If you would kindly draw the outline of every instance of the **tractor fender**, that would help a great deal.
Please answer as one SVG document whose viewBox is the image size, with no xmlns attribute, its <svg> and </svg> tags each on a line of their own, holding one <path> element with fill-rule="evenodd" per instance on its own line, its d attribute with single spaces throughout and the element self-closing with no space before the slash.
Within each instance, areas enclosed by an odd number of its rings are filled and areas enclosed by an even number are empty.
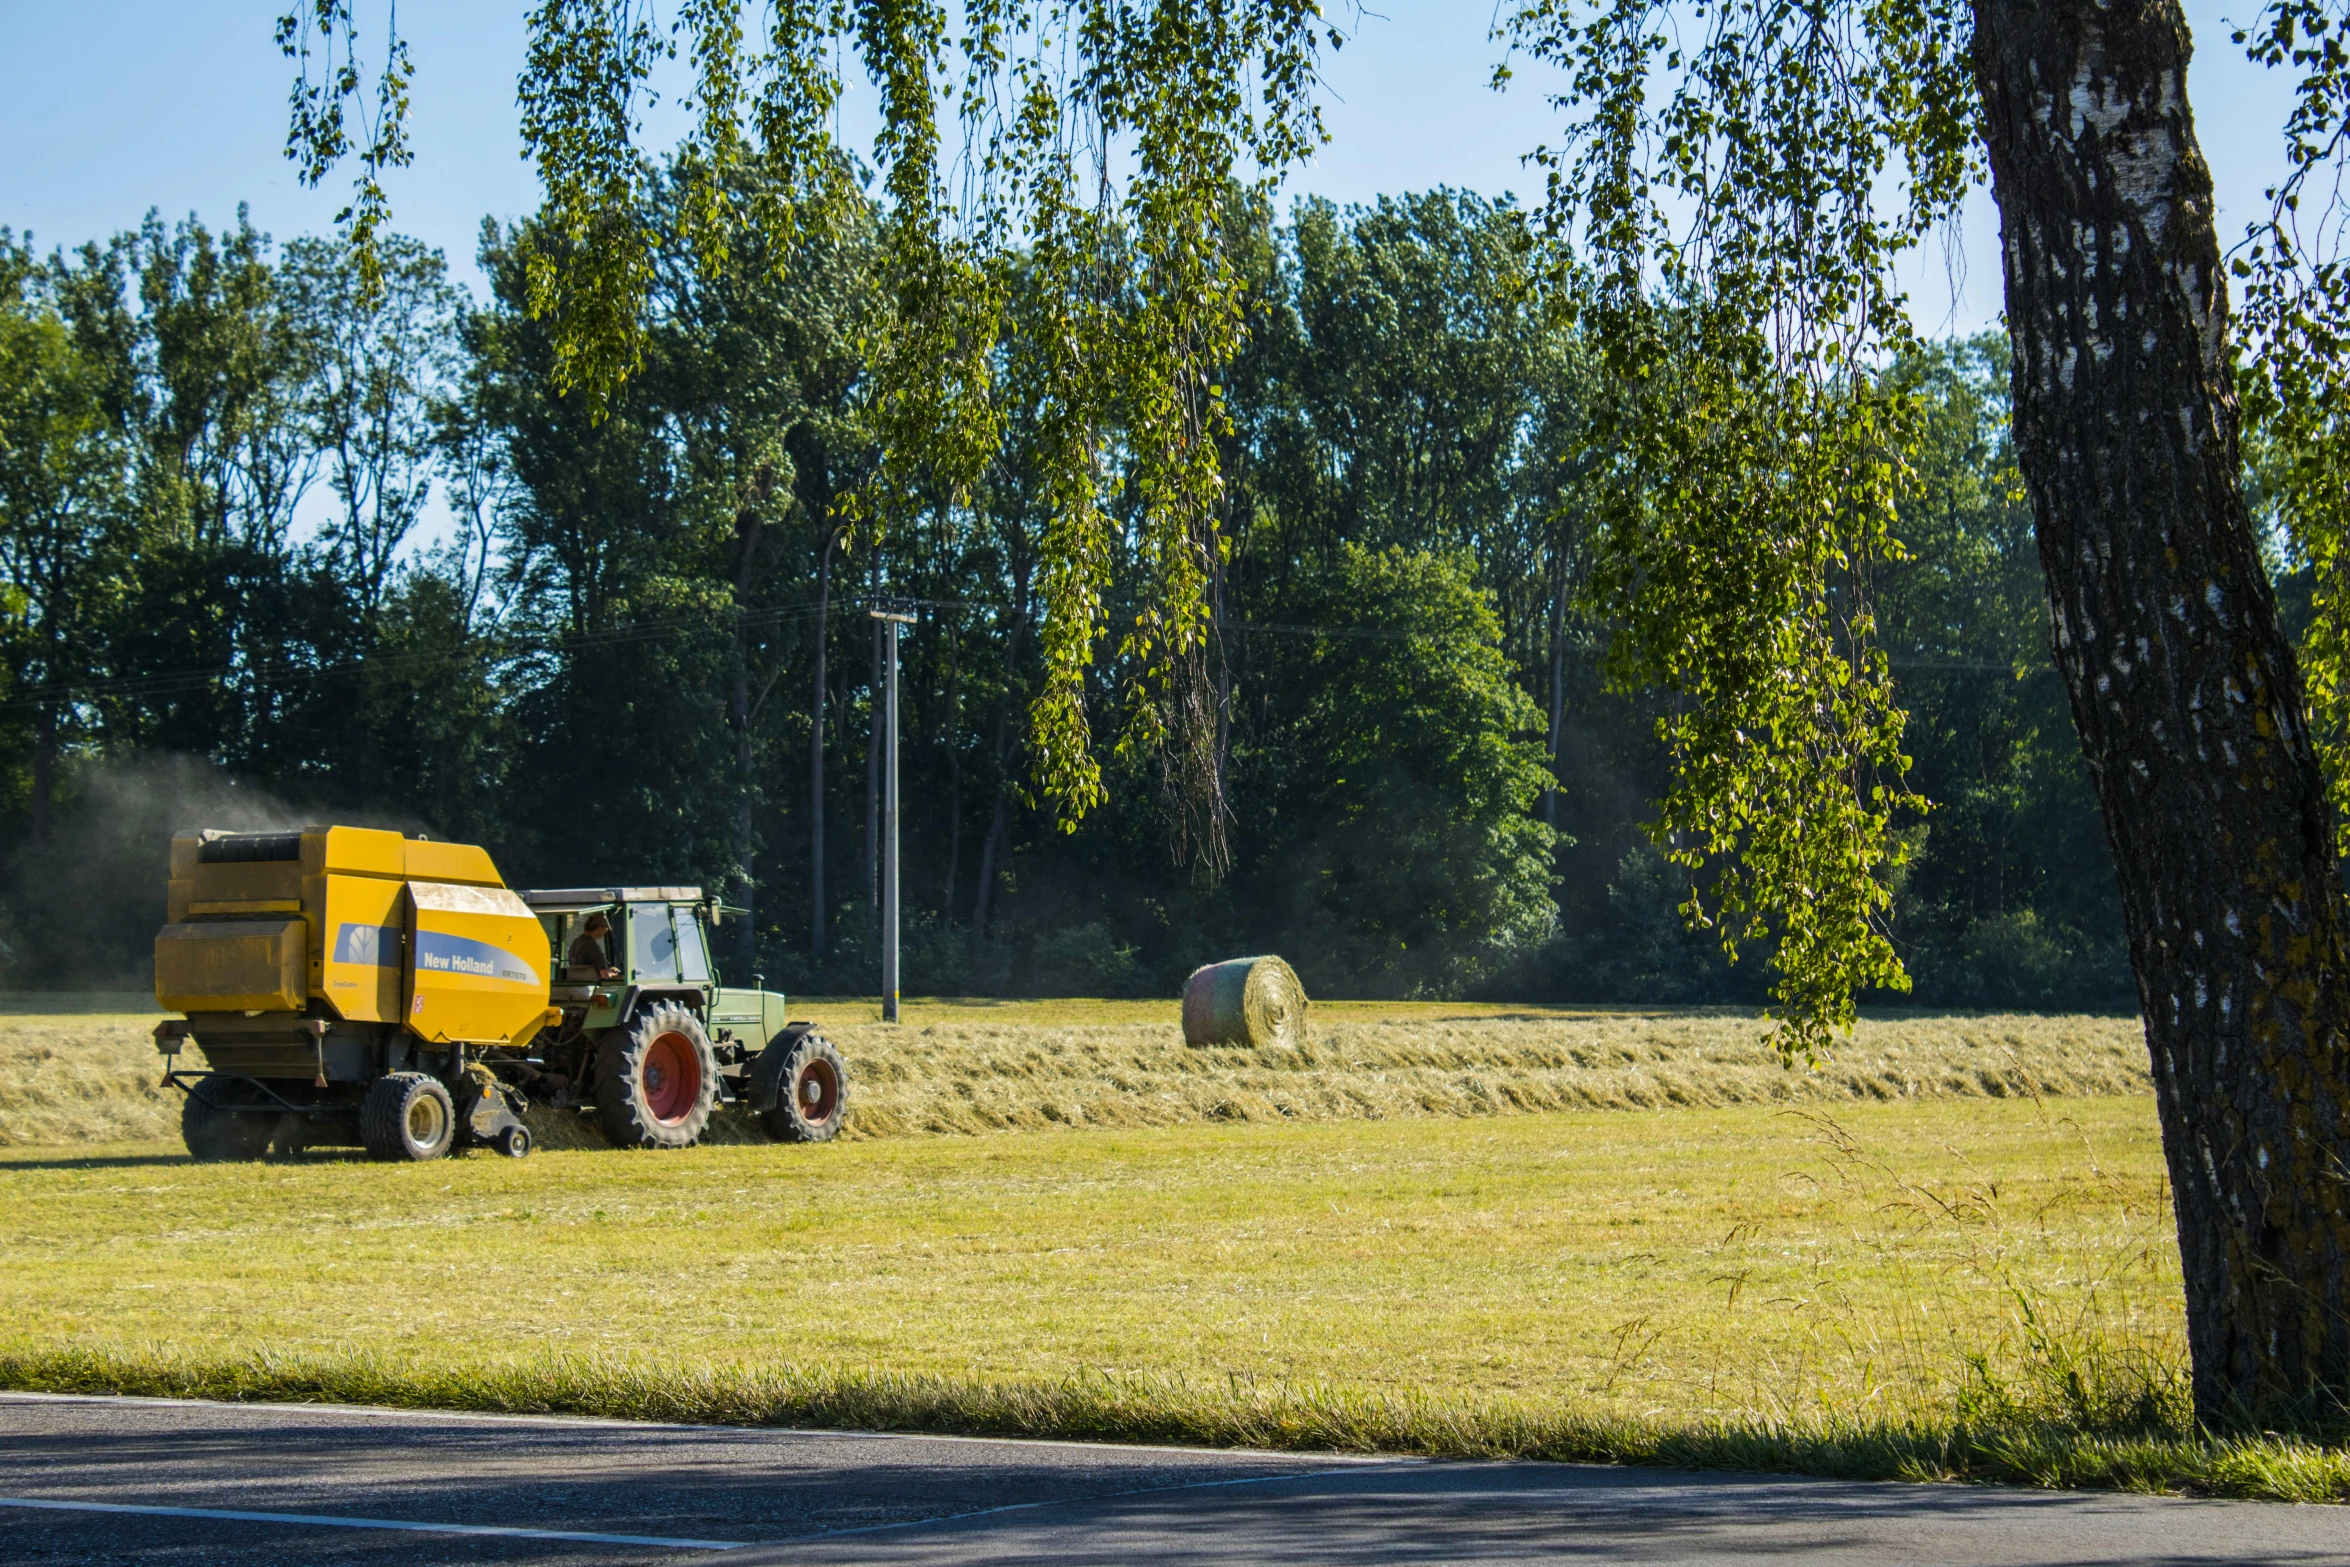
<svg viewBox="0 0 2350 1567">
<path fill-rule="evenodd" d="M 752 1064 L 747 1107 L 754 1112 L 768 1111 L 776 1107 L 781 1086 L 781 1074 L 794 1048 L 802 1037 L 815 1029 L 812 1023 L 798 1022 L 788 1024 L 773 1037 Z"/>
</svg>

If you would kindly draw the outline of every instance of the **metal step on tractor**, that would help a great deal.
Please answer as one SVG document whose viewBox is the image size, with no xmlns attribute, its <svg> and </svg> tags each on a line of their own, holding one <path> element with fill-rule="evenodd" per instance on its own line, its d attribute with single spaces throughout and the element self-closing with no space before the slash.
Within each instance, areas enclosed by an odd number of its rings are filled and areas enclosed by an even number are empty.
<svg viewBox="0 0 2350 1567">
<path fill-rule="evenodd" d="M 775 1140 L 821 1142 L 837 1135 L 846 1107 L 847 1073 L 838 1052 L 809 1023 L 786 1020 L 783 995 L 717 983 L 705 933 L 730 911 L 692 886 L 508 890 L 483 849 L 368 829 L 327 827 L 280 833 L 193 832 L 173 839 L 167 923 L 156 939 L 156 997 L 172 1017 L 155 1029 L 167 1083 L 184 1091 L 182 1135 L 197 1159 L 241 1159 L 308 1146 L 359 1145 L 381 1160 L 428 1160 L 473 1145 L 523 1157 L 533 1142 L 521 1113 L 535 1105 L 591 1115 L 616 1147 L 679 1148 L 699 1142 L 717 1113 L 746 1114 Z M 206 1062 L 200 1070 L 179 1065 L 191 1040 Z"/>
</svg>

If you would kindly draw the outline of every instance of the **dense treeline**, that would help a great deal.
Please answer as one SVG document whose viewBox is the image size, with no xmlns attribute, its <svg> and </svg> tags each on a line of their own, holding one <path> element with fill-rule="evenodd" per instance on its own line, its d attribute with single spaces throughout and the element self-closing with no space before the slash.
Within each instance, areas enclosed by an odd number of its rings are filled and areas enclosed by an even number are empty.
<svg viewBox="0 0 2350 1567">
<path fill-rule="evenodd" d="M 1662 780 L 1651 697 L 1606 688 L 1605 632 L 1583 605 L 1590 512 L 1609 471 L 1594 417 L 1607 390 L 1575 331 L 1529 305 L 1522 225 L 1509 207 L 1439 191 L 1343 211 L 1315 200 L 1254 220 L 1248 348 L 1228 376 L 1223 565 L 1206 654 L 1168 688 L 1141 688 L 1107 642 L 1089 696 L 1096 735 L 1139 737 L 1175 703 L 1203 704 L 1193 755 L 1136 743 L 1106 750 L 1107 804 L 1072 825 L 1037 807 L 1025 741 L 1043 655 L 1040 389 L 1004 386 L 1008 439 L 976 492 L 876 499 L 859 346 L 871 332 L 867 235 L 781 258 L 745 253 L 717 284 L 682 255 L 658 257 L 645 363 L 601 419 L 553 389 L 554 345 L 522 307 L 535 227 L 484 227 L 485 301 L 453 285 L 438 254 L 392 241 L 380 294 L 363 294 L 334 242 L 163 223 L 48 256 L 0 231 L 0 572 L 7 582 L 0 786 L 12 850 L 3 930 L 6 984 L 84 984 L 134 968 L 152 927 L 164 828 L 338 814 L 489 843 L 514 882 L 703 881 L 749 909 L 720 958 L 796 989 L 873 988 L 875 598 L 910 601 L 901 680 L 908 989 L 1165 992 L 1203 958 L 1279 949 L 1317 992 L 1676 1001 L 1757 999 L 1759 963 L 1731 964 L 1677 913 L 1688 886 L 1639 830 Z M 1910 557 L 1870 583 L 1905 702 L 1916 785 L 1934 802 L 1897 892 L 1897 930 L 1922 1003 L 2031 1006 L 2128 1004 L 2131 993 L 2102 835 L 2047 650 L 2037 562 L 2007 443 L 2003 347 L 1955 342 L 1893 369 L 1933 411 L 1901 522 Z"/>
</svg>

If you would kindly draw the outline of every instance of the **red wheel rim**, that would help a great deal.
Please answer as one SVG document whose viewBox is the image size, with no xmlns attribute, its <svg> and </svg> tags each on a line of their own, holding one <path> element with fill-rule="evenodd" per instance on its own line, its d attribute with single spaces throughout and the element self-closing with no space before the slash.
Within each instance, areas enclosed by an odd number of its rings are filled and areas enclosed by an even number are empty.
<svg viewBox="0 0 2350 1567">
<path fill-rule="evenodd" d="M 653 1117 L 664 1125 L 674 1125 L 686 1119 L 697 1105 L 702 1084 L 699 1057 L 687 1035 L 674 1031 L 660 1034 L 647 1049 L 642 1068 L 644 1098 Z"/>
<path fill-rule="evenodd" d="M 829 1120 L 837 1107 L 840 1096 L 840 1077 L 829 1062 L 818 1059 L 808 1063 L 795 1086 L 796 1099 L 804 1119 L 812 1123 L 821 1124 Z"/>
</svg>

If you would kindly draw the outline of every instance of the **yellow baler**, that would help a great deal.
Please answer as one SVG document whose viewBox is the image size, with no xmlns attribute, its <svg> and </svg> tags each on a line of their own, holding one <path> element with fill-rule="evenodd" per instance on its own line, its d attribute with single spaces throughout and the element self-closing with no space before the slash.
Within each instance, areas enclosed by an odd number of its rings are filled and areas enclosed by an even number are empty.
<svg viewBox="0 0 2350 1567">
<path fill-rule="evenodd" d="M 156 996 L 165 1010 L 185 1014 L 158 1027 L 158 1044 L 176 1063 L 166 1079 L 189 1091 L 182 1127 L 198 1157 L 246 1157 L 270 1143 L 360 1142 L 382 1157 L 431 1157 L 468 1138 L 525 1153 L 529 1137 L 481 1057 L 519 1053 L 548 1021 L 552 961 L 546 929 L 478 847 L 404 837 L 396 832 L 337 826 L 273 833 L 195 832 L 173 839 L 167 920 L 154 945 Z M 176 1058 L 189 1038 L 200 1048 L 209 1071 L 177 1071 Z"/>
</svg>

